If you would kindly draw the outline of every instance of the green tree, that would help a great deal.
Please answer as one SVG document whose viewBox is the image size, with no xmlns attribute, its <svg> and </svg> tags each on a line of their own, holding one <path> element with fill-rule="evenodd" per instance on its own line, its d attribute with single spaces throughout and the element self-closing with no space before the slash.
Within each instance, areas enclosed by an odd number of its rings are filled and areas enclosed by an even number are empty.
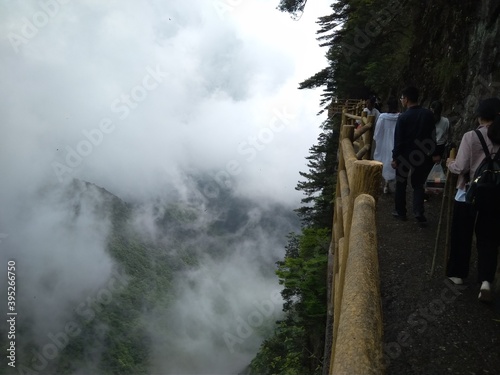
<svg viewBox="0 0 500 375">
<path fill-rule="evenodd" d="M 324 334 L 326 311 L 326 289 L 327 256 L 330 240 L 330 233 L 328 229 L 305 228 L 301 235 L 290 234 L 284 260 L 277 262 L 278 268 L 276 272 L 279 277 L 280 283 L 284 286 L 283 291 L 285 318 L 280 322 L 272 337 L 264 341 L 259 352 L 250 365 L 253 374 L 292 374 L 297 375 L 321 373 L 324 342 Z"/>
<path fill-rule="evenodd" d="M 302 206 L 295 210 L 306 227 L 327 228 L 331 228 L 333 223 L 333 212 L 334 174 L 336 162 L 336 152 L 338 145 L 338 131 L 334 124 L 334 120 L 326 120 L 322 127 L 323 131 L 318 138 L 318 143 L 310 148 L 310 155 L 306 158 L 308 161 L 307 167 L 309 168 L 307 172 L 299 172 L 299 174 L 307 180 L 299 181 L 295 189 L 303 192 L 307 196 L 301 200 Z"/>
<path fill-rule="evenodd" d="M 283 12 L 287 12 L 295 16 L 303 11 L 307 2 L 307 0 L 280 0 L 280 2 L 277 8 L 278 9 Z"/>
</svg>

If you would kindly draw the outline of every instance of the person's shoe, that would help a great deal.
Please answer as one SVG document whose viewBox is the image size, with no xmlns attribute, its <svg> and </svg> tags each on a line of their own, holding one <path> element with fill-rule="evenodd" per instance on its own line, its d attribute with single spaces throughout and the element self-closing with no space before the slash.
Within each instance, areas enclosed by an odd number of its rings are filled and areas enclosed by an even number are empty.
<svg viewBox="0 0 500 375">
<path fill-rule="evenodd" d="M 427 220 L 425 216 L 423 215 L 418 215 L 420 216 L 416 216 L 415 218 L 419 226 L 419 227 L 423 228 L 427 226 Z"/>
<path fill-rule="evenodd" d="M 481 286 L 480 291 L 478 298 L 479 301 L 484 302 L 492 302 L 491 286 L 489 282 L 487 281 L 483 281 Z"/>
<path fill-rule="evenodd" d="M 389 187 L 388 186 L 384 186 L 383 191 L 384 194 L 388 194 L 389 192 Z"/>
<path fill-rule="evenodd" d="M 399 220 L 404 221 L 408 220 L 407 219 L 406 215 L 402 215 L 397 212 L 398 211 L 393 211 L 392 214 L 392 216 Z"/>
<path fill-rule="evenodd" d="M 454 283 L 456 285 L 462 285 L 463 283 L 463 279 L 458 277 L 448 277 L 448 279 Z"/>
</svg>

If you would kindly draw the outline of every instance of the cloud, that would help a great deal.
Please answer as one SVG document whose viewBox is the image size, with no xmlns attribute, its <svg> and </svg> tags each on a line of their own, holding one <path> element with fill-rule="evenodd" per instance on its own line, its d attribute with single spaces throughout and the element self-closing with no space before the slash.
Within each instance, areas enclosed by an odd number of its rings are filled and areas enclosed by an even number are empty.
<svg viewBox="0 0 500 375">
<path fill-rule="evenodd" d="M 259 268 L 259 261 L 253 260 L 249 253 L 259 256 L 259 252 L 269 248 L 269 238 L 259 238 L 254 241 L 243 243 L 235 249 L 233 256 L 218 262 L 205 257 L 201 266 L 193 271 L 185 273 L 176 286 L 178 297 L 172 307 L 166 312 L 148 317 L 149 326 L 155 341 L 152 357 L 152 368 L 158 371 L 169 368 L 170 373 L 189 373 L 200 374 L 209 369 L 211 373 L 226 374 L 238 373 L 250 362 L 265 336 L 272 332 L 274 322 L 282 316 L 282 301 L 278 286 L 273 284 L 269 275 L 264 276 Z M 161 329 L 170 334 L 161 335 Z"/>
<path fill-rule="evenodd" d="M 76 307 L 90 292 L 100 287 L 108 278 L 113 267 L 113 263 L 106 251 L 110 221 L 104 206 L 103 196 L 97 188 L 80 183 L 67 186 L 56 185 L 23 193 L 14 200 L 0 200 L 3 210 L 0 225 L 8 235 L 0 245 L 2 249 L 2 262 L 5 264 L 9 258 L 16 262 L 17 296 L 17 310 L 29 316 L 33 338 L 41 344 L 47 339 L 47 334 L 61 329 L 71 316 L 71 309 Z"/>
<path fill-rule="evenodd" d="M 0 168 L 3 183 L 0 193 L 0 243 L 2 261 L 15 256 L 28 293 L 23 296 L 26 311 L 31 309 L 38 336 L 43 340 L 48 329 L 60 329 L 61 322 L 67 321 L 71 307 L 108 280 L 115 265 L 105 251 L 110 219 L 96 208 L 104 204 L 98 189 L 78 187 L 76 197 L 67 195 L 73 178 L 96 184 L 127 201 L 143 204 L 133 222 L 144 233 L 158 239 L 153 206 L 177 201 L 198 211 L 200 228 L 222 212 L 210 205 L 227 192 L 251 203 L 247 225 L 264 225 L 259 217 L 269 207 L 279 204 L 295 209 L 300 203 L 301 193 L 294 190 L 301 170 L 305 170 L 309 147 L 316 141 L 322 119 L 317 117 L 320 91 L 297 91 L 298 84 L 324 67 L 326 60 L 315 39 L 315 19 L 328 13 L 328 1 L 308 4 L 300 22 L 278 12 L 274 0 L 236 1 L 216 0 L 162 1 L 34 0 L 21 2 L 7 1 L 0 3 L 0 52 L 3 61 L 0 82 L 6 94 L 0 102 L 1 119 Z M 206 257 L 204 265 L 185 275 L 192 283 L 178 284 L 179 301 L 173 308 L 174 320 L 166 322 L 160 314 L 153 317 L 159 323 L 170 324 L 185 316 L 178 328 L 185 337 L 185 345 L 195 345 L 198 353 L 215 341 L 225 353 L 213 360 L 203 357 L 215 365 L 227 360 L 230 366 L 221 370 L 230 372 L 252 357 L 261 337 L 256 333 L 235 353 L 227 352 L 220 328 L 233 334 L 240 316 L 244 321 L 277 288 L 275 277 L 270 270 L 283 251 L 283 233 L 257 233 L 255 240 L 239 244 L 233 255 L 218 262 Z M 200 325 L 199 333 L 189 331 L 190 321 Z M 219 301 L 227 307 L 221 312 L 214 301 Z M 203 313 L 191 304 L 197 298 Z M 217 323 L 204 326 L 210 316 Z"/>
<path fill-rule="evenodd" d="M 300 24 L 273 10 L 271 2 L 257 2 L 255 7 L 243 2 L 234 5 L 221 21 L 212 2 L 191 2 L 172 4 L 152 1 L 147 4 L 128 2 L 67 2 L 47 1 L 31 2 L 3 14 L 3 32 L 22 35 L 23 25 L 43 10 L 41 4 L 58 3 L 59 9 L 49 22 L 15 52 L 11 44 L 4 40 L 1 50 L 6 59 L 2 82 L 9 94 L 0 106 L 6 117 L 3 127 L 6 147 L 2 151 L 5 160 L 19 154 L 18 161 L 26 170 L 36 161 L 39 178 L 57 179 L 54 163 L 60 163 L 71 168 L 60 175 L 87 179 L 118 193 L 140 191 L 134 181 L 153 180 L 160 169 L 192 164 L 219 169 L 238 155 L 238 145 L 268 125 L 277 110 L 293 111 L 297 120 L 267 148 L 280 148 L 280 155 L 261 153 L 259 164 L 274 163 L 274 170 L 287 169 L 296 174 L 317 134 L 320 119 L 314 117 L 317 93 L 296 90 L 299 81 L 305 78 L 296 58 L 300 49 L 297 44 L 290 52 L 289 44 L 303 41 L 303 30 L 295 27 Z M 102 121 L 107 121 L 111 130 L 98 144 L 86 148 L 80 144 L 90 141 L 84 133 L 100 128 Z M 274 191 L 273 178 L 263 178 L 251 168 L 242 172 Z M 77 167 L 70 167 L 66 159 L 76 149 L 82 158 Z M 310 33 L 306 49 L 316 43 Z M 298 195 L 285 191 L 289 199 Z M 288 172 L 288 184 L 295 183 Z M 258 24 L 263 30 L 255 31 Z"/>
</svg>

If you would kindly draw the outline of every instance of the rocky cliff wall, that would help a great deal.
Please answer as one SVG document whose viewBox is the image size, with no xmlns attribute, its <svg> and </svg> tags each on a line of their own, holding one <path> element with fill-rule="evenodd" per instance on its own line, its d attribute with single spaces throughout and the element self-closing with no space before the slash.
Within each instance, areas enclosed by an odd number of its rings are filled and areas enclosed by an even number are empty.
<svg viewBox="0 0 500 375">
<path fill-rule="evenodd" d="M 461 123 L 457 125 L 456 137 L 473 128 L 476 124 L 473 114 L 479 100 L 491 96 L 500 96 L 500 18 L 498 17 L 500 13 L 500 2 L 497 0 L 482 0 L 476 11 L 476 23 L 469 29 L 463 31 L 469 34 L 468 40 L 467 61 L 467 75 L 464 88 L 465 94 L 461 108 L 458 103 L 455 111 L 462 114 L 461 118 Z"/>
<path fill-rule="evenodd" d="M 413 34 L 412 46 L 409 51 L 409 62 L 403 78 L 404 85 L 413 84 L 421 88 L 424 105 L 428 106 L 431 101 L 438 99 L 443 102 L 445 115 L 449 117 L 454 128 L 453 139 L 458 142 L 464 132 L 477 126 L 473 114 L 479 100 L 491 96 L 500 96 L 500 57 L 499 53 L 500 43 L 500 1 L 496 0 L 423 0 L 419 2 L 405 2 L 405 15 L 410 22 L 407 27 Z"/>
</svg>

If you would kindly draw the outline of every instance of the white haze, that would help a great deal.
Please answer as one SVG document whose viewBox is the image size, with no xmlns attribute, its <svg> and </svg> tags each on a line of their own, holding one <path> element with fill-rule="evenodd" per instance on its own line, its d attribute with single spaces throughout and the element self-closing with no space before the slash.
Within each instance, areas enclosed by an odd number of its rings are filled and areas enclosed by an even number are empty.
<svg viewBox="0 0 500 375">
<path fill-rule="evenodd" d="M 140 202 L 175 199 L 188 203 L 194 194 L 204 206 L 216 189 L 231 189 L 232 193 L 255 201 L 255 209 L 249 220 L 258 222 L 259 212 L 270 204 L 282 204 L 292 209 L 298 207 L 303 194 L 294 190 L 301 170 L 305 170 L 309 147 L 315 144 L 323 118 L 316 116 L 321 92 L 297 90 L 299 83 L 324 68 L 326 61 L 316 39 L 317 17 L 329 14 L 329 0 L 309 1 L 299 22 L 276 10 L 278 0 L 97 1 L 44 0 L 19 2 L 10 0 L 0 3 L 0 83 L 4 93 L 0 102 L 0 176 L 0 267 L 5 270 L 7 259 L 16 259 L 23 307 L 33 322 L 42 346 L 48 332 L 56 332 L 70 317 L 71 311 L 110 278 L 114 265 L 105 250 L 110 218 L 97 213 L 101 197 L 93 187 L 85 196 L 67 198 L 67 185 L 74 177 L 98 185 L 127 201 Z M 177 315 L 146 317 L 159 326 L 176 327 L 180 336 L 174 349 L 172 339 L 157 337 L 152 367 L 158 373 L 233 373 L 245 366 L 255 353 L 262 338 L 257 330 L 232 352 L 222 339 L 222 332 L 236 333 L 238 318 L 245 319 L 280 289 L 276 279 L 261 273 L 262 261 L 268 265 L 284 254 L 284 239 L 261 235 L 237 248 L 232 256 L 218 263 L 206 258 L 203 266 L 185 275 L 186 284 L 178 283 L 179 300 L 172 310 Z M 194 192 L 185 175 L 205 172 L 212 176 L 212 185 Z M 135 223 L 155 237 L 152 214 L 146 207 Z M 229 312 L 218 315 L 213 301 L 223 301 Z M 201 362 L 172 356 L 185 350 Z M 189 323 L 195 320 L 200 328 L 195 333 Z M 275 300 L 277 317 L 280 302 Z M 170 354 L 161 351 L 171 346 Z M 75 206 L 80 215 L 75 219 Z"/>
</svg>

